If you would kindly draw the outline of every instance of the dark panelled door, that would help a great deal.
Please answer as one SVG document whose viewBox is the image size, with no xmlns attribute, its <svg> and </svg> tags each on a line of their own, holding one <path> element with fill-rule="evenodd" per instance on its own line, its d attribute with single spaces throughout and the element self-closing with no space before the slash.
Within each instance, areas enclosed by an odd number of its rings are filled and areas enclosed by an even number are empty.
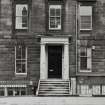
<svg viewBox="0 0 105 105">
<path fill-rule="evenodd" d="M 48 46 L 48 78 L 62 78 L 62 46 Z"/>
</svg>

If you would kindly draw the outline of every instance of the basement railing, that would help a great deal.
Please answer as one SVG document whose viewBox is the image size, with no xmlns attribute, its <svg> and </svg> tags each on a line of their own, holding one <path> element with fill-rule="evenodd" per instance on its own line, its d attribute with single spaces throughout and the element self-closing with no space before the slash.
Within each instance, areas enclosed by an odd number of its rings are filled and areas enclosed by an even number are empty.
<svg viewBox="0 0 105 105">
<path fill-rule="evenodd" d="M 69 94 L 71 94 L 71 81 L 69 79 Z"/>
<path fill-rule="evenodd" d="M 38 96 L 39 89 L 40 85 L 40 81 L 39 79 L 38 86 L 38 87 L 36 91 L 36 96 Z"/>
</svg>

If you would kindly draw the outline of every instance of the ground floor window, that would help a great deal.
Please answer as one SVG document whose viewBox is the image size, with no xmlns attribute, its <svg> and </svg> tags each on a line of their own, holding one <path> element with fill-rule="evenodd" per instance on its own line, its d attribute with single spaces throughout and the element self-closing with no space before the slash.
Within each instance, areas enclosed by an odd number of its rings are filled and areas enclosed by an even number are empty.
<svg viewBox="0 0 105 105">
<path fill-rule="evenodd" d="M 26 47 L 21 45 L 17 45 L 15 48 L 15 71 L 16 75 L 27 75 L 27 48 Z"/>
<path fill-rule="evenodd" d="M 79 66 L 79 72 L 91 72 L 92 65 L 91 62 L 92 58 L 91 60 L 91 48 L 85 47 L 80 47 L 79 52 L 79 61 L 80 59 Z"/>
</svg>

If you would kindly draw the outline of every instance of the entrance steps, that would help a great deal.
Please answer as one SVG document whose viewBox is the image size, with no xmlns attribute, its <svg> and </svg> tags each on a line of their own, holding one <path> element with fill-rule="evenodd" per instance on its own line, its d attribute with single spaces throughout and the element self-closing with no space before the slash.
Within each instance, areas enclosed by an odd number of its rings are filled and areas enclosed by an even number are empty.
<svg viewBox="0 0 105 105">
<path fill-rule="evenodd" d="M 37 92 L 37 95 L 40 96 L 69 96 L 70 94 L 69 95 L 70 91 L 70 84 L 69 80 L 56 80 L 58 79 L 54 80 L 53 79 L 51 80 L 41 80 L 40 79 L 39 84 Z"/>
</svg>

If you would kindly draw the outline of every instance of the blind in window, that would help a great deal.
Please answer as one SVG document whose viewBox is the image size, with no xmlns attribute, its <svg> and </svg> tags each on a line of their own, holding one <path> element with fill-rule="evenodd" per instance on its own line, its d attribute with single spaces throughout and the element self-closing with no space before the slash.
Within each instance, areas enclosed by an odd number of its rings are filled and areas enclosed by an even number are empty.
<svg viewBox="0 0 105 105">
<path fill-rule="evenodd" d="M 80 29 L 83 30 L 88 30 L 92 29 L 92 7 L 90 6 L 80 6 Z"/>
</svg>

